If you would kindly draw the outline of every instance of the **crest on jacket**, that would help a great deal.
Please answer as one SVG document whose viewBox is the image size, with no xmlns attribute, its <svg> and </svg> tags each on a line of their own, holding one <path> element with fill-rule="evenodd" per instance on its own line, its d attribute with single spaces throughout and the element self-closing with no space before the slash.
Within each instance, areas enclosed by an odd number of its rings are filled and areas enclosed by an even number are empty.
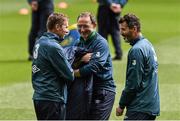
<svg viewBox="0 0 180 121">
<path fill-rule="evenodd" d="M 96 57 L 100 57 L 100 52 L 97 52 L 96 55 Z"/>
<path fill-rule="evenodd" d="M 136 66 L 134 65 L 136 65 L 136 60 L 132 60 L 132 65 Z"/>
</svg>

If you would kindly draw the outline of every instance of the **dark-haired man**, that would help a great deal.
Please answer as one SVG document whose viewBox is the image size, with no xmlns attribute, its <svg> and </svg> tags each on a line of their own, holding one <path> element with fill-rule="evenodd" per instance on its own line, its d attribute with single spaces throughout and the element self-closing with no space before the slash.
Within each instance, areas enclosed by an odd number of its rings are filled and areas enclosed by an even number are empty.
<svg viewBox="0 0 180 121">
<path fill-rule="evenodd" d="M 98 30 L 99 34 L 105 38 L 107 41 L 108 39 L 108 35 L 111 35 L 114 48 L 115 52 L 115 58 L 114 56 L 113 60 L 121 60 L 123 54 L 121 46 L 120 35 L 119 23 L 118 22 L 123 8 L 127 2 L 129 0 L 97 0 L 99 5 L 97 14 L 98 26 Z"/>
<path fill-rule="evenodd" d="M 52 12 L 53 14 L 54 8 L 53 0 L 27 0 L 30 6 L 32 11 L 31 22 L 31 27 L 28 38 L 28 51 L 29 55 L 28 60 L 32 60 L 33 58 L 33 48 L 36 41 L 43 33 L 47 31 L 46 26 L 47 21 L 48 17 Z"/>
<path fill-rule="evenodd" d="M 120 27 L 122 36 L 123 36 L 125 41 L 129 43 L 133 47 L 129 50 L 128 57 L 126 79 L 126 83 L 120 99 L 118 108 L 116 110 L 116 115 L 120 117 L 123 113 L 125 106 L 127 110 L 124 120 L 155 120 L 155 119 L 160 113 L 159 89 L 158 84 L 158 68 L 157 57 L 153 46 L 147 39 L 142 36 L 141 32 L 141 28 L 139 19 L 133 14 L 126 14 L 121 18 L 119 22 L 121 26 Z"/>
</svg>

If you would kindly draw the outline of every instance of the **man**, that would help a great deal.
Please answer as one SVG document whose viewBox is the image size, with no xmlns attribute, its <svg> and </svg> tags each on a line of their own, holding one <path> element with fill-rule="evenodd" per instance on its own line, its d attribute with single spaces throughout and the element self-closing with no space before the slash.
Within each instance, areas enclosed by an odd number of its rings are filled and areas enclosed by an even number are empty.
<svg viewBox="0 0 180 121">
<path fill-rule="evenodd" d="M 53 0 L 28 0 L 28 2 L 32 10 L 31 30 L 30 31 L 28 39 L 28 49 L 29 55 L 28 60 L 32 60 L 33 58 L 33 49 L 35 42 L 43 33 L 47 31 L 46 26 L 47 19 L 50 14 L 53 13 L 54 9 Z"/>
<path fill-rule="evenodd" d="M 100 35 L 95 31 L 96 26 L 96 22 L 95 18 L 91 13 L 87 12 L 83 12 L 78 16 L 77 20 L 77 24 L 78 30 L 81 36 L 80 38 L 80 42 L 78 45 L 79 47 L 83 47 L 92 52 L 92 55 L 88 57 L 89 59 L 88 63 L 82 67 L 78 69 L 74 70 L 75 74 L 75 77 L 85 77 L 85 78 L 91 75 L 93 75 L 93 87 L 92 100 L 90 108 L 90 112 L 88 116 L 88 119 L 95 120 L 108 120 L 114 103 L 115 95 L 115 86 L 114 81 L 112 75 L 112 62 L 109 50 L 107 41 Z"/>
<path fill-rule="evenodd" d="M 115 58 L 114 56 L 113 60 L 121 60 L 122 58 L 123 53 L 122 53 L 120 37 L 119 23 L 118 23 L 120 15 L 122 11 L 122 9 L 127 2 L 129 0 L 98 0 L 99 5 L 97 14 L 98 26 L 98 30 L 99 34 L 105 38 L 106 40 L 108 39 L 108 35 L 110 34 L 112 38 L 113 46 L 114 44 L 115 54 Z"/>
<path fill-rule="evenodd" d="M 160 112 L 159 90 L 158 83 L 158 70 L 157 57 L 154 49 L 152 45 L 147 39 L 142 36 L 141 31 L 140 21 L 139 20 L 135 15 L 131 14 L 127 14 L 122 18 L 121 18 L 119 22 L 121 26 L 120 27 L 122 36 L 123 36 L 125 41 L 129 43 L 132 47 L 129 52 L 128 55 L 126 82 L 125 87 L 123 91 L 120 99 L 119 106 L 116 110 L 116 115 L 120 117 L 123 113 L 125 106 L 127 110 L 124 120 L 155 120 L 156 116 L 158 116 Z"/>
<path fill-rule="evenodd" d="M 32 68 L 32 83 L 34 90 L 33 98 L 36 115 L 38 120 L 64 120 L 65 118 L 66 107 L 67 91 L 67 84 L 68 84 L 73 81 L 74 77 L 72 68 L 67 59 L 65 56 L 63 49 L 59 43 L 63 40 L 64 34 L 65 36 L 68 32 L 68 17 L 63 14 L 54 13 L 49 16 L 47 23 L 47 26 L 48 32 L 43 34 L 43 36 L 38 40 L 37 41 L 34 48 Z"/>
</svg>

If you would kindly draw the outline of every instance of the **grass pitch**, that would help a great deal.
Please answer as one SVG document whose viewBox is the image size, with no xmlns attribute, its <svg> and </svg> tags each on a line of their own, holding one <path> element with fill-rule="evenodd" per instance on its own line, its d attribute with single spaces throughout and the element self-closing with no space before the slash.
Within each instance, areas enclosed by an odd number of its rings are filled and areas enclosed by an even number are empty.
<svg viewBox="0 0 180 121">
<path fill-rule="evenodd" d="M 28 54 L 27 53 L 27 39 L 28 33 L 30 26 L 30 14 L 26 15 L 21 15 L 18 13 L 21 8 L 26 8 L 30 10 L 28 4 L 23 0 L 0 0 L 0 120 L 31 120 L 36 119 L 33 107 L 32 100 L 31 71 L 31 62 L 27 61 Z M 161 115 L 156 119 L 161 120 L 180 120 L 180 75 L 180 56 L 178 56 L 180 52 L 180 33 L 180 11 L 179 7 L 180 1 L 178 0 L 153 0 L 149 1 L 143 0 L 129 0 L 128 4 L 125 7 L 122 14 L 132 12 L 139 16 L 141 20 L 142 26 L 142 32 L 153 44 L 157 53 L 159 64 L 159 79 L 160 91 L 161 111 Z M 119 98 L 122 90 L 124 86 L 125 78 L 127 55 L 128 50 L 130 46 L 122 41 L 123 50 L 124 50 L 123 61 L 113 61 L 114 73 L 114 78 L 116 82 L 117 87 L 117 91 L 115 103 L 112 112 L 110 120 L 120 120 L 124 117 L 115 117 L 115 109 L 118 105 Z M 68 3 L 68 9 L 59 9 L 57 6 L 58 0 L 55 0 L 56 7 L 55 12 L 62 12 L 68 15 L 70 19 L 70 24 L 76 23 L 76 18 L 79 13 L 83 11 L 89 11 L 96 14 L 97 7 L 97 3 L 93 2 L 93 0 L 72 0 L 64 1 Z M 111 41 L 109 41 L 112 56 L 114 56 L 114 52 Z"/>
</svg>

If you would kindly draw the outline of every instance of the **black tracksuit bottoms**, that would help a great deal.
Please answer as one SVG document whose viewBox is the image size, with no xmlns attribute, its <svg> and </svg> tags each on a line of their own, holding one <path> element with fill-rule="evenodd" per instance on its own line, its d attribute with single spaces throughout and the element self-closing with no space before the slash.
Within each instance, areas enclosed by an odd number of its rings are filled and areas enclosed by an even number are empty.
<svg viewBox="0 0 180 121">
<path fill-rule="evenodd" d="M 115 92 L 110 91 L 106 90 L 97 90 L 99 91 L 94 91 L 93 94 L 92 99 L 92 103 L 90 109 L 90 116 L 89 114 L 88 119 L 93 120 L 108 120 L 110 116 L 113 106 L 115 98 Z"/>
<path fill-rule="evenodd" d="M 61 102 L 48 101 L 40 100 L 34 100 L 34 105 L 36 116 L 38 120 L 65 120 L 66 111 L 66 107 L 65 104 L 64 104 Z"/>
</svg>

